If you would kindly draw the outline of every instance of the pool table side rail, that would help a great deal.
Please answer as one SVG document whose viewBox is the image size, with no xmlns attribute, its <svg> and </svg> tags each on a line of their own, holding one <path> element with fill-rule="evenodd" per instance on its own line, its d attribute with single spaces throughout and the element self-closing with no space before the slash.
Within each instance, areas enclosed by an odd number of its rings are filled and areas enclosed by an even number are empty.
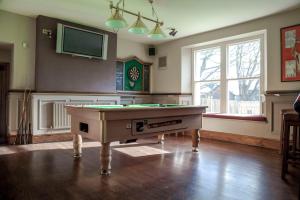
<svg viewBox="0 0 300 200">
<path fill-rule="evenodd" d="M 133 110 L 154 110 L 152 109 L 159 110 L 166 110 L 179 109 L 196 108 L 206 109 L 208 107 L 206 106 L 182 106 L 174 107 L 176 106 L 166 107 L 125 107 L 107 108 L 101 108 L 87 107 L 81 106 L 67 105 L 64 107 L 71 109 L 76 109 L 92 111 L 99 112 L 115 112 L 122 111 L 129 112 Z"/>
<path fill-rule="evenodd" d="M 179 107 L 147 108 L 125 108 L 119 109 L 121 108 L 111 109 L 100 109 L 80 107 L 66 106 L 67 111 L 69 114 L 82 115 L 86 118 L 100 120 L 111 120 L 134 119 L 154 118 L 159 117 L 177 116 L 196 115 L 200 115 L 204 113 L 206 108 L 205 106 L 195 106 Z"/>
</svg>

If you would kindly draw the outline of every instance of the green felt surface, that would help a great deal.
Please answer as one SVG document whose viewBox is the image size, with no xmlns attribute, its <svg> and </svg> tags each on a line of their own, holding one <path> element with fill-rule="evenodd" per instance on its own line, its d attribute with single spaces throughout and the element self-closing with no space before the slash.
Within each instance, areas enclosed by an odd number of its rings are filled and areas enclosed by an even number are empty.
<svg viewBox="0 0 300 200">
<path fill-rule="evenodd" d="M 130 104 L 125 107 L 160 107 L 160 104 Z"/>
<path fill-rule="evenodd" d="M 122 108 L 125 106 L 121 105 L 85 105 L 84 107 L 90 108 L 103 109 L 109 109 L 118 108 Z"/>
</svg>

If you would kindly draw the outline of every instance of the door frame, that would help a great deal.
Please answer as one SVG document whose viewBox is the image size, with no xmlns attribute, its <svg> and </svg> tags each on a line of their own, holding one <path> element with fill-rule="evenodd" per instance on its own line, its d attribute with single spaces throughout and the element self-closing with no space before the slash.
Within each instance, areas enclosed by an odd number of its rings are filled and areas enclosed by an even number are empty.
<svg viewBox="0 0 300 200">
<path fill-rule="evenodd" d="M 4 62 L 0 62 L 0 66 L 4 67 L 4 68 L 7 78 L 6 88 L 5 109 L 6 107 L 5 112 L 5 122 L 7 128 L 8 122 L 8 116 L 9 112 L 8 105 L 9 105 L 8 96 L 10 85 L 10 63 Z M 1 136 L 0 139 L 0 144 L 7 144 L 8 140 L 8 132 L 7 132 L 8 130 L 6 129 L 6 133 L 4 133 L 4 140 L 1 139 Z"/>
</svg>

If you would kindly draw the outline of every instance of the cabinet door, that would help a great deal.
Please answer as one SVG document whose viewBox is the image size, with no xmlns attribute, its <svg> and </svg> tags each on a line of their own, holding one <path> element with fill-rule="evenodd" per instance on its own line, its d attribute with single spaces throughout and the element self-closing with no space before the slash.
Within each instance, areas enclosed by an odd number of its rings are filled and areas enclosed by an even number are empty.
<svg viewBox="0 0 300 200">
<path fill-rule="evenodd" d="M 148 65 L 144 65 L 144 77 L 143 84 L 143 88 L 145 92 L 150 92 L 150 66 Z"/>
<path fill-rule="evenodd" d="M 124 63 L 122 62 L 117 62 L 116 71 L 116 90 L 119 91 L 123 91 L 124 89 Z"/>
</svg>

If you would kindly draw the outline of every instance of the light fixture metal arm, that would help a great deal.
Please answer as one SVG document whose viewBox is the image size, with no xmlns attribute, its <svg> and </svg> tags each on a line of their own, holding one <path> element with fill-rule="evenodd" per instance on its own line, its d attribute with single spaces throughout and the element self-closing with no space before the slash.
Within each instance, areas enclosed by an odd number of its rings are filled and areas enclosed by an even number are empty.
<svg viewBox="0 0 300 200">
<path fill-rule="evenodd" d="M 135 13 L 122 8 L 117 7 L 119 6 L 115 6 L 112 4 L 110 4 L 110 9 L 118 9 L 123 12 L 128 14 L 133 15 L 138 17 L 140 15 L 137 13 Z M 149 21 L 156 23 L 158 23 L 162 26 L 163 26 L 163 22 L 161 21 L 160 23 L 160 21 L 149 18 L 142 15 L 141 14 L 141 18 L 142 18 Z"/>
</svg>

